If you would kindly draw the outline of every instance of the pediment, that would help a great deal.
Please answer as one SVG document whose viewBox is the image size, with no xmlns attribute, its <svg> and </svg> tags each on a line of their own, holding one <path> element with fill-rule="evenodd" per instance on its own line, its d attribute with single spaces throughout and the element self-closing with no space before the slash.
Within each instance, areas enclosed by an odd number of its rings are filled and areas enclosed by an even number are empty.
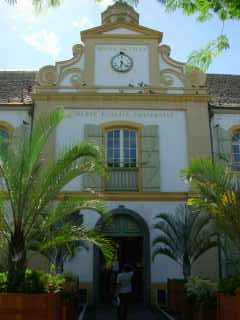
<svg viewBox="0 0 240 320">
<path fill-rule="evenodd" d="M 118 36 L 122 38 L 123 36 L 127 37 L 142 38 L 155 39 L 161 42 L 163 34 L 160 32 L 153 29 L 147 28 L 137 24 L 124 22 L 120 23 L 119 22 L 117 23 L 113 23 L 104 25 L 94 28 L 82 31 L 81 33 L 81 37 L 82 41 L 83 41 L 88 38 L 106 38 L 106 39 L 114 37 L 118 38 Z"/>
<path fill-rule="evenodd" d="M 118 34 L 123 35 L 127 34 L 130 35 L 139 35 L 143 34 L 141 32 L 137 32 L 126 28 L 117 28 L 115 29 L 101 33 L 106 35 L 110 34 L 109 35 L 117 34 L 116 35 Z"/>
</svg>

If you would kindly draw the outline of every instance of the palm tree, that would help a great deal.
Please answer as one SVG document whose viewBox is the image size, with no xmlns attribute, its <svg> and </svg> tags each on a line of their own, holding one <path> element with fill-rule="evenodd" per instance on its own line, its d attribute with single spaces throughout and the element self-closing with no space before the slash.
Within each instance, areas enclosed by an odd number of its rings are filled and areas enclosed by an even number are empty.
<svg viewBox="0 0 240 320">
<path fill-rule="evenodd" d="M 183 174 L 196 192 L 196 196 L 189 200 L 189 203 L 205 209 L 214 217 L 220 230 L 235 243 L 236 247 L 240 250 L 240 185 L 239 176 L 231 171 L 229 167 L 225 165 L 213 162 L 212 159 L 200 159 L 192 161 L 189 167 L 183 171 Z"/>
<path fill-rule="evenodd" d="M 204 253 L 217 245 L 216 238 L 216 233 L 214 229 L 211 217 L 207 214 L 194 211 L 189 207 L 181 204 L 176 210 L 174 214 L 162 213 L 155 217 L 160 221 L 153 226 L 156 230 L 160 231 L 160 235 L 154 239 L 153 244 L 154 249 L 153 252 L 153 259 L 159 255 L 163 255 L 167 256 L 182 266 L 183 274 L 185 279 L 191 275 L 192 264 Z"/>
<path fill-rule="evenodd" d="M 55 246 L 51 246 L 51 247 L 46 249 L 41 252 L 44 256 L 46 256 L 49 262 L 49 265 L 54 265 L 54 269 L 55 269 L 57 273 L 62 273 L 64 270 L 64 263 L 74 258 L 79 250 L 82 249 L 88 250 L 88 246 L 86 241 L 82 238 L 80 239 Z M 56 223 L 47 231 L 49 231 L 48 238 L 52 237 L 52 232 L 56 232 L 62 229 L 65 225 L 69 223 L 74 225 L 77 227 L 84 227 L 83 220 L 83 215 L 79 212 L 74 212 Z M 46 239 L 46 231 L 44 235 Z M 39 244 L 42 240 L 40 238 Z M 36 247 L 39 248 L 39 245 Z M 34 245 L 33 248 L 34 251 Z"/>
<path fill-rule="evenodd" d="M 24 280 L 27 263 L 27 252 L 33 248 L 40 251 L 81 240 L 87 240 L 99 246 L 108 259 L 112 254 L 110 242 L 104 239 L 96 230 L 89 230 L 83 225 L 79 225 L 69 220 L 63 224 L 63 220 L 73 213 L 82 209 L 92 209 L 104 215 L 103 205 L 97 200 L 90 200 L 79 197 L 73 198 L 65 196 L 57 202 L 57 197 L 64 187 L 75 178 L 87 172 L 96 172 L 101 173 L 102 167 L 101 153 L 98 147 L 84 142 L 64 148 L 53 160 L 44 159 L 44 151 L 52 134 L 64 117 L 64 110 L 58 109 L 36 120 L 31 130 L 23 126 L 20 134 L 15 134 L 8 144 L 0 142 L 0 172 L 3 187 L 0 192 L 0 239 L 7 244 L 8 262 L 8 276 L 9 290 L 16 290 L 20 288 Z M 54 228 L 58 224 L 62 227 Z"/>
</svg>

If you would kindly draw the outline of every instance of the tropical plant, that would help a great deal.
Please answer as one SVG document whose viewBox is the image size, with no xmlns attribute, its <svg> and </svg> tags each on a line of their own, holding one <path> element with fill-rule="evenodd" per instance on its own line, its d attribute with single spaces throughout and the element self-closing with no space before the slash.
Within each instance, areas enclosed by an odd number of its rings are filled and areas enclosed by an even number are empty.
<svg viewBox="0 0 240 320">
<path fill-rule="evenodd" d="M 22 284 L 16 291 L 18 292 L 34 294 L 39 293 L 58 293 L 64 291 L 64 285 L 66 281 L 66 278 L 64 274 L 55 274 L 55 273 L 39 271 L 40 270 L 25 269 L 25 280 Z M 9 292 L 8 283 L 8 272 L 0 273 L 0 292 Z"/>
<path fill-rule="evenodd" d="M 240 251 L 240 184 L 238 176 L 230 170 L 228 166 L 214 162 L 210 159 L 199 159 L 197 160 L 193 160 L 188 168 L 183 171 L 184 177 L 188 180 L 196 194 L 196 196 L 189 200 L 188 203 L 208 211 L 214 218 L 218 226 L 218 229 L 222 231 L 234 244 Z"/>
<path fill-rule="evenodd" d="M 217 292 L 218 286 L 216 282 L 207 279 L 203 279 L 199 277 L 193 277 L 188 279 L 187 283 L 185 285 L 186 292 L 188 297 L 192 301 L 198 306 L 208 306 L 208 307 L 216 305 L 217 300 L 216 302 Z"/>
<path fill-rule="evenodd" d="M 160 235 L 155 238 L 153 242 L 153 259 L 159 255 L 165 255 L 181 265 L 183 273 L 185 279 L 192 275 L 191 274 L 192 264 L 203 254 L 207 251 L 217 246 L 216 234 L 213 222 L 211 218 L 208 214 L 200 212 L 184 205 L 181 205 L 176 208 L 175 214 L 162 213 L 156 217 L 160 221 L 154 225 L 154 228 L 160 232 Z"/>
<path fill-rule="evenodd" d="M 218 286 L 219 292 L 229 295 L 235 295 L 236 291 L 236 290 L 240 288 L 240 274 L 238 273 L 233 276 L 223 279 L 220 280 Z"/>
<path fill-rule="evenodd" d="M 58 193 L 70 182 L 75 178 L 87 172 L 102 172 L 102 158 L 98 147 L 84 142 L 69 147 L 65 146 L 58 154 L 55 159 L 44 158 L 46 145 L 60 122 L 64 119 L 64 110 L 58 109 L 36 120 L 31 130 L 24 128 L 12 137 L 8 145 L 0 142 L 0 172 L 4 187 L 0 192 L 0 237 L 7 243 L 8 263 L 8 280 L 9 290 L 15 290 L 20 287 L 24 281 L 27 264 L 27 252 L 32 249 L 40 251 L 81 240 L 87 240 L 99 246 L 107 258 L 111 258 L 112 252 L 110 242 L 102 237 L 96 230 L 90 230 L 83 225 L 77 225 L 71 220 L 62 225 L 62 221 L 74 212 L 84 209 L 94 209 L 100 214 L 104 214 L 103 204 L 96 200 L 90 200 L 79 197 L 64 196 L 57 201 Z M 60 222 L 61 228 L 54 228 Z"/>
<path fill-rule="evenodd" d="M 79 250 L 83 249 L 87 250 L 88 248 L 87 242 L 81 239 L 77 239 L 67 243 L 59 245 L 52 246 L 46 249 L 41 252 L 44 256 L 46 256 L 49 262 L 49 265 L 54 266 L 56 273 L 64 273 L 64 263 L 74 258 Z M 72 224 L 80 228 L 83 226 L 83 215 L 80 214 L 80 212 L 75 212 L 66 216 L 62 217 L 62 220 L 59 219 L 49 230 L 49 237 L 52 237 L 52 233 L 60 230 L 67 224 Z M 40 240 L 41 242 L 41 237 Z"/>
</svg>

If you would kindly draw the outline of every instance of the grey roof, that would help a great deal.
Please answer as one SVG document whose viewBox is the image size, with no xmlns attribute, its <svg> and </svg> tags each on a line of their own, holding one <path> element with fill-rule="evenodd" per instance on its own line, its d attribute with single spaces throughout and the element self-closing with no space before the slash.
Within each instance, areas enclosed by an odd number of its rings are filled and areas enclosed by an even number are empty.
<svg viewBox="0 0 240 320">
<path fill-rule="evenodd" d="M 27 104 L 32 102 L 31 96 L 33 84 L 35 83 L 36 71 L 0 71 L 0 104 L 11 103 L 25 103 Z"/>
<path fill-rule="evenodd" d="M 30 103 L 32 102 L 31 98 L 32 88 L 35 83 L 36 71 L 0 71 L 0 104 L 7 103 Z M 207 82 L 208 90 L 210 97 L 210 102 L 214 105 L 219 106 L 240 106 L 240 75 L 214 74 L 207 74 Z"/>
<path fill-rule="evenodd" d="M 208 90 L 210 98 L 210 103 L 214 105 L 219 107 L 224 106 L 222 107 L 233 106 L 240 106 L 240 75 L 215 74 L 207 74 L 207 82 Z"/>
</svg>

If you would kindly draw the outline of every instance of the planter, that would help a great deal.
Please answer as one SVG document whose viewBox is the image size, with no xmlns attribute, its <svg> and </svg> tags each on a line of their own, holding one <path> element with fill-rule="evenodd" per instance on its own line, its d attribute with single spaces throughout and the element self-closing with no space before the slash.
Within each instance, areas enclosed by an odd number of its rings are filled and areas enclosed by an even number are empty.
<svg viewBox="0 0 240 320">
<path fill-rule="evenodd" d="M 76 311 L 75 313 L 76 307 L 74 301 L 68 300 L 64 300 L 63 298 L 61 306 L 61 313 L 62 315 L 61 320 L 74 320 L 76 317 Z"/>
<path fill-rule="evenodd" d="M 184 309 L 187 310 L 187 300 L 185 294 L 185 281 L 182 279 L 169 279 L 167 284 L 168 292 L 168 307 L 170 311 L 176 314 L 182 314 L 184 313 Z"/>
<path fill-rule="evenodd" d="M 60 295 L 52 294 L 34 294 L 8 293 L 6 294 L 0 294 L 0 319 L 9 320 L 24 320 L 28 319 L 41 320 L 57 320 L 61 319 L 61 299 Z"/>
<path fill-rule="evenodd" d="M 217 318 L 217 309 L 212 307 L 208 308 L 209 307 L 203 307 L 205 308 L 201 308 L 197 310 L 196 311 L 196 307 L 195 309 L 193 317 L 193 320 L 216 320 Z"/>
<path fill-rule="evenodd" d="M 193 303 L 189 302 L 189 301 L 186 296 L 184 292 L 184 294 L 183 309 L 182 313 L 184 320 L 193 320 L 194 316 L 194 313 L 196 309 Z"/>
<path fill-rule="evenodd" d="M 227 295 L 222 293 L 218 293 L 218 299 L 217 316 L 217 320 L 240 320 L 240 290 L 236 290 L 236 295 L 230 296 L 232 295 Z"/>
<path fill-rule="evenodd" d="M 74 299 L 70 300 L 68 300 L 62 299 L 61 308 L 61 313 L 62 315 L 61 320 L 75 320 L 78 318 L 79 308 L 75 300 Z"/>
</svg>

